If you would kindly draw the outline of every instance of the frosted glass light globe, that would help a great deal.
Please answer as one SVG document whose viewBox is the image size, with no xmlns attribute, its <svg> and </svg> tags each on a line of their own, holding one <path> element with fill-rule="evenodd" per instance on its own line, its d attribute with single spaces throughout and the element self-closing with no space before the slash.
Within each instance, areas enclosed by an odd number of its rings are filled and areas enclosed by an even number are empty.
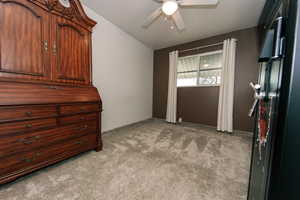
<svg viewBox="0 0 300 200">
<path fill-rule="evenodd" d="M 177 10 L 178 9 L 178 5 L 176 1 L 170 1 L 172 0 L 168 1 L 167 1 L 163 3 L 162 10 L 166 15 L 170 15 L 174 14 Z"/>
</svg>

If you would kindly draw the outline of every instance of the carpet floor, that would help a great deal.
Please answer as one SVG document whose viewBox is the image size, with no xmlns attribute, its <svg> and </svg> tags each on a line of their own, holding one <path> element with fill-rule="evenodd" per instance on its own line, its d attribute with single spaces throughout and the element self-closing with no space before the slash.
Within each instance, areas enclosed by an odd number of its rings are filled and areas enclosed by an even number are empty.
<svg viewBox="0 0 300 200">
<path fill-rule="evenodd" d="M 157 120 L 149 120 L 109 132 L 103 136 L 104 144 L 104 150 L 98 153 L 91 151 L 28 175 L 12 183 L 6 184 L 0 188 L 0 200 L 6 200 L 246 200 L 250 164 L 251 144 L 251 137 L 246 134 L 237 134 L 231 135 L 219 133 L 211 129 L 190 124 L 180 125 L 173 125 Z"/>
</svg>

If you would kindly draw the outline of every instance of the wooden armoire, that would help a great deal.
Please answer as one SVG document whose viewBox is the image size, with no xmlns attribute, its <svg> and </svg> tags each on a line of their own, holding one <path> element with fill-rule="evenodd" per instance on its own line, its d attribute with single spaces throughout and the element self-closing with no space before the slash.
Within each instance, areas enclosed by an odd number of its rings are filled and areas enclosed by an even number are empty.
<svg viewBox="0 0 300 200">
<path fill-rule="evenodd" d="M 87 16 L 78 0 L 0 0 L 0 184 L 8 182 L 33 171 L 60 161 L 85 151 L 92 150 L 100 151 L 102 147 L 101 132 L 101 118 L 102 104 L 100 96 L 97 90 L 92 84 L 92 63 L 91 40 L 92 28 L 97 24 Z"/>
</svg>

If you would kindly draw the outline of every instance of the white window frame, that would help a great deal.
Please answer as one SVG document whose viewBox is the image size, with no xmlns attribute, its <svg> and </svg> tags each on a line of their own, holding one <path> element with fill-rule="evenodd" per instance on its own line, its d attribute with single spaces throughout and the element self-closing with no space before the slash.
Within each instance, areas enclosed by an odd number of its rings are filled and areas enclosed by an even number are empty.
<svg viewBox="0 0 300 200">
<path fill-rule="evenodd" d="M 203 85 L 199 85 L 199 77 L 200 79 L 199 73 L 202 71 L 217 70 L 221 69 L 221 75 L 223 71 L 223 66 L 214 68 L 206 69 L 202 69 L 201 71 L 200 67 L 200 61 L 199 63 L 198 70 L 197 74 L 198 72 L 197 81 L 197 85 L 187 86 L 177 86 L 177 88 L 194 87 L 218 87 L 221 85 L 219 84 Z M 200 60 L 202 56 L 204 56 L 216 54 L 221 53 L 223 54 L 223 50 L 217 50 L 215 51 L 211 51 L 203 53 L 193 55 L 189 56 L 185 56 L 181 58 L 186 58 L 190 57 L 199 56 Z"/>
</svg>

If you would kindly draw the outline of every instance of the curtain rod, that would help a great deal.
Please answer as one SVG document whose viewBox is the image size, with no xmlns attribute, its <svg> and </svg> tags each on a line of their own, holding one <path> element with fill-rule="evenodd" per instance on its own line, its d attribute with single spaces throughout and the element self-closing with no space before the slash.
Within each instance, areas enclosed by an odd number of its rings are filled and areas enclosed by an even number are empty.
<svg viewBox="0 0 300 200">
<path fill-rule="evenodd" d="M 190 51 L 201 49 L 213 46 L 215 46 L 223 44 L 223 42 L 221 42 L 217 43 L 208 45 L 201 46 L 189 49 L 183 50 L 179 50 L 180 53 Z"/>
</svg>

